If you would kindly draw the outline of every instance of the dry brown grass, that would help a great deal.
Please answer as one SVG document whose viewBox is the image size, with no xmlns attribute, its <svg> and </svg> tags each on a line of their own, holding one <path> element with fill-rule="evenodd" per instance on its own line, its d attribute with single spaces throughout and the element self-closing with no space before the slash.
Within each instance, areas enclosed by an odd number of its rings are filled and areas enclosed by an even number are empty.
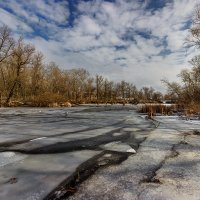
<svg viewBox="0 0 200 200">
<path fill-rule="evenodd" d="M 44 93 L 38 96 L 34 97 L 30 97 L 27 101 L 28 102 L 30 102 L 31 106 L 42 107 L 59 107 L 67 102 L 67 101 L 63 96 L 58 94 L 54 94 L 46 92 L 47 93 Z"/>
<path fill-rule="evenodd" d="M 143 113 L 147 113 L 149 117 L 155 116 L 156 114 L 169 115 L 173 114 L 173 112 L 178 114 L 178 113 L 185 116 L 189 118 L 193 116 L 197 116 L 200 117 L 200 104 L 181 105 L 174 104 L 168 105 L 164 104 L 146 103 L 148 104 L 140 104 L 142 105 L 138 106 L 139 108 L 139 112 Z"/>
<path fill-rule="evenodd" d="M 200 104 L 191 104 L 187 106 L 186 106 L 188 114 L 192 114 L 200 116 Z"/>
<path fill-rule="evenodd" d="M 169 105 L 161 104 L 157 104 L 153 103 L 155 104 L 147 103 L 149 104 L 142 104 L 138 106 L 139 108 L 139 112 L 143 113 L 147 113 L 149 117 L 155 116 L 158 113 L 164 115 L 168 115 L 172 114 L 173 111 L 177 109 L 177 105 L 173 104 Z"/>
</svg>

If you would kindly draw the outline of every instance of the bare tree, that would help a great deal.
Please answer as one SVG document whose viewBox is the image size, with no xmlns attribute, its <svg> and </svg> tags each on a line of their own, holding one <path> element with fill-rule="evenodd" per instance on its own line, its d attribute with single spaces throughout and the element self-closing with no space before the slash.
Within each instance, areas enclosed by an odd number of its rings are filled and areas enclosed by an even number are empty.
<svg viewBox="0 0 200 200">
<path fill-rule="evenodd" d="M 6 26 L 2 26 L 1 28 L 0 26 L 0 76 L 2 81 L 3 87 L 1 87 L 0 94 L 0 104 L 1 106 L 2 92 L 3 88 L 5 89 L 6 84 L 4 71 L 3 66 L 3 61 L 10 56 L 12 51 L 11 51 L 14 44 L 14 41 L 12 37 L 11 38 L 11 33 L 10 29 Z"/>
<path fill-rule="evenodd" d="M 11 50 L 14 45 L 14 40 L 11 36 L 11 32 L 10 30 L 7 26 L 3 26 L 1 27 L 0 28 L 0 63 L 8 57 L 10 56 L 12 51 Z"/>
<path fill-rule="evenodd" d="M 6 100 L 6 104 L 9 104 L 9 102 L 12 97 L 14 93 L 15 88 L 17 84 L 21 84 L 20 81 L 20 76 L 23 71 L 24 68 L 31 63 L 32 55 L 34 54 L 35 50 L 35 49 L 32 45 L 26 44 L 24 43 L 22 38 L 19 38 L 19 39 L 16 44 L 12 52 L 12 58 L 11 60 L 12 64 L 14 67 L 15 72 L 14 76 L 14 80 L 9 91 L 8 90 L 8 95 Z"/>
<path fill-rule="evenodd" d="M 43 59 L 43 54 L 41 53 L 37 53 L 34 55 L 33 56 L 30 71 L 30 95 L 33 96 L 31 95 L 35 96 L 39 94 L 44 86 L 43 81 L 44 83 L 44 64 L 42 63 Z"/>
<path fill-rule="evenodd" d="M 92 100 L 92 96 L 95 90 L 94 83 L 94 78 L 90 77 L 87 78 L 86 89 L 86 95 L 85 97 L 91 104 Z"/>
<path fill-rule="evenodd" d="M 191 65 L 195 67 L 199 67 L 200 69 L 200 55 L 196 55 L 198 56 L 194 56 L 189 62 Z"/>
<path fill-rule="evenodd" d="M 102 93 L 103 81 L 104 80 L 103 76 L 96 75 L 96 92 L 97 104 L 102 97 Z"/>
<path fill-rule="evenodd" d="M 144 100 L 148 101 L 152 101 L 154 92 L 155 90 L 151 87 L 143 87 L 142 89 L 144 96 Z"/>
<path fill-rule="evenodd" d="M 184 100 L 183 97 L 182 89 L 181 85 L 175 82 L 170 82 L 166 79 L 162 79 L 164 80 L 161 80 L 163 84 L 167 87 L 168 93 L 169 95 L 167 96 L 172 96 L 177 99 L 179 99 L 179 101 L 183 101 Z"/>
<path fill-rule="evenodd" d="M 197 4 L 195 15 L 193 21 L 193 25 L 189 32 L 189 34 L 187 38 L 186 39 L 190 47 L 191 46 L 196 46 L 198 49 L 200 46 L 200 3 L 198 6 Z"/>
<path fill-rule="evenodd" d="M 4 60 L 10 56 L 12 51 L 11 50 L 14 44 L 14 41 L 12 37 L 11 38 L 11 33 L 7 26 L 3 26 L 1 27 L 0 28 L 0 66 L 1 76 L 4 84 L 5 86 L 5 80 L 3 68 L 2 63 Z"/>
</svg>

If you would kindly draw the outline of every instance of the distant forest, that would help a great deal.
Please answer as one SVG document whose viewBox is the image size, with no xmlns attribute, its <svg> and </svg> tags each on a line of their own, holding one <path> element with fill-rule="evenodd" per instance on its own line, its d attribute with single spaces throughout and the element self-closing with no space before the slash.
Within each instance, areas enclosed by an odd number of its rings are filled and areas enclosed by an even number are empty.
<svg viewBox="0 0 200 200">
<path fill-rule="evenodd" d="M 101 75 L 91 76 L 87 70 L 83 69 L 76 69 L 64 70 L 60 68 L 56 63 L 52 62 L 48 64 L 44 63 L 44 57 L 42 53 L 37 51 L 33 45 L 25 43 L 21 37 L 16 40 L 12 37 L 12 31 L 6 26 L 2 26 L 0 29 L 0 106 L 16 106 L 20 105 L 39 106 L 68 106 L 70 102 L 71 104 L 90 103 L 132 103 L 159 102 L 165 99 L 169 99 L 179 103 L 190 105 L 200 105 L 200 55 L 193 58 L 190 62 L 192 66 L 192 70 L 182 70 L 178 76 L 181 80 L 181 83 L 174 82 L 170 82 L 167 80 L 162 80 L 168 90 L 168 93 L 164 95 L 150 87 L 144 87 L 141 89 L 137 89 L 136 86 L 123 80 L 120 82 L 115 82 L 108 80 Z M 187 39 L 187 44 L 200 48 L 200 9 L 197 7 L 194 20 Z"/>
<path fill-rule="evenodd" d="M 6 25 L 0 28 L 0 87 L 1 105 L 11 105 L 26 104 L 32 106 L 67 106 L 68 102 L 75 104 L 84 103 L 128 103 L 126 102 L 136 103 L 144 101 L 160 101 L 163 97 L 161 93 L 156 91 L 152 88 L 144 87 L 139 90 L 133 84 L 123 81 L 116 83 L 107 79 L 100 75 L 92 77 L 88 71 L 84 69 L 78 69 L 62 70 L 56 63 L 52 62 L 46 65 L 43 60 L 44 58 L 43 54 L 36 51 L 34 45 L 26 44 L 21 37 L 17 40 L 13 39 L 11 31 Z"/>
</svg>

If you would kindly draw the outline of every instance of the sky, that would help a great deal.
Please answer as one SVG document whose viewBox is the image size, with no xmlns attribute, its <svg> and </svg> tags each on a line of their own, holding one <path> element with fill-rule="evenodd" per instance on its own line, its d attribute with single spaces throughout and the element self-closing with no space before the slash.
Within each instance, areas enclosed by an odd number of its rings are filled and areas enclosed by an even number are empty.
<svg viewBox="0 0 200 200">
<path fill-rule="evenodd" d="M 92 75 L 99 74 L 113 81 L 119 81 L 124 80 L 134 84 L 138 87 L 147 86 L 151 86 L 158 90 L 163 91 L 164 87 L 160 80 L 166 78 L 170 81 L 177 81 L 177 75 L 183 68 L 192 68 L 188 62 L 194 55 L 199 53 L 197 49 L 193 48 L 186 48 L 185 41 L 190 27 L 191 27 L 196 5 L 200 0 L 27 0 L 0 0 L 0 25 L 6 24 L 12 30 L 15 37 L 23 36 L 26 42 L 35 45 L 36 49 L 44 54 L 46 63 L 53 61 L 57 63 L 62 69 L 83 68 L 87 69 Z"/>
</svg>

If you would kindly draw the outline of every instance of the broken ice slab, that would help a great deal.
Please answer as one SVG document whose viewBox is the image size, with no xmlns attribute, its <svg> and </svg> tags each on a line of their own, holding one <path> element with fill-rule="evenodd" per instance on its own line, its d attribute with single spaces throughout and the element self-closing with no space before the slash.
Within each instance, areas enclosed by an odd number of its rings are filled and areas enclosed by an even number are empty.
<svg viewBox="0 0 200 200">
<path fill-rule="evenodd" d="M 128 145 L 124 143 L 120 142 L 113 142 L 103 145 L 99 146 L 103 149 L 112 151 L 125 152 L 132 153 L 136 153 L 136 151 Z"/>
<path fill-rule="evenodd" d="M 111 126 L 110 126 L 99 129 L 94 129 L 86 131 L 81 131 L 77 133 L 63 135 L 59 137 L 57 136 L 41 137 L 35 138 L 20 144 L 14 144 L 11 146 L 6 148 L 6 150 L 16 151 L 25 152 L 30 151 L 36 149 L 42 148 L 51 145 L 58 145 L 62 143 L 68 143 L 69 146 L 69 142 L 81 141 L 82 140 L 87 139 L 92 141 L 93 138 L 101 135 L 105 135 L 107 133 L 111 132 L 115 130 L 115 127 Z M 119 135 L 114 135 L 114 137 L 117 137 Z M 122 135 L 124 134 L 120 133 L 118 134 Z"/>
<path fill-rule="evenodd" d="M 7 165 L 0 167 L 0 199 L 13 200 L 19 199 L 28 200 L 38 200 L 43 199 L 54 189 L 61 183 L 74 173 L 77 167 L 82 163 L 86 161 L 96 155 L 100 153 L 100 151 L 94 151 L 84 150 L 86 151 L 55 154 L 53 158 L 50 154 L 40 155 L 30 155 L 27 157 L 20 159 L 16 160 L 13 152 L 6 152 L 8 158 L 13 159 L 13 161 L 8 159 Z M 17 154 L 16 158 L 20 158 L 20 156 L 24 157 L 24 154 Z M 2 155 L 0 159 L 5 159 L 6 155 Z"/>
</svg>

